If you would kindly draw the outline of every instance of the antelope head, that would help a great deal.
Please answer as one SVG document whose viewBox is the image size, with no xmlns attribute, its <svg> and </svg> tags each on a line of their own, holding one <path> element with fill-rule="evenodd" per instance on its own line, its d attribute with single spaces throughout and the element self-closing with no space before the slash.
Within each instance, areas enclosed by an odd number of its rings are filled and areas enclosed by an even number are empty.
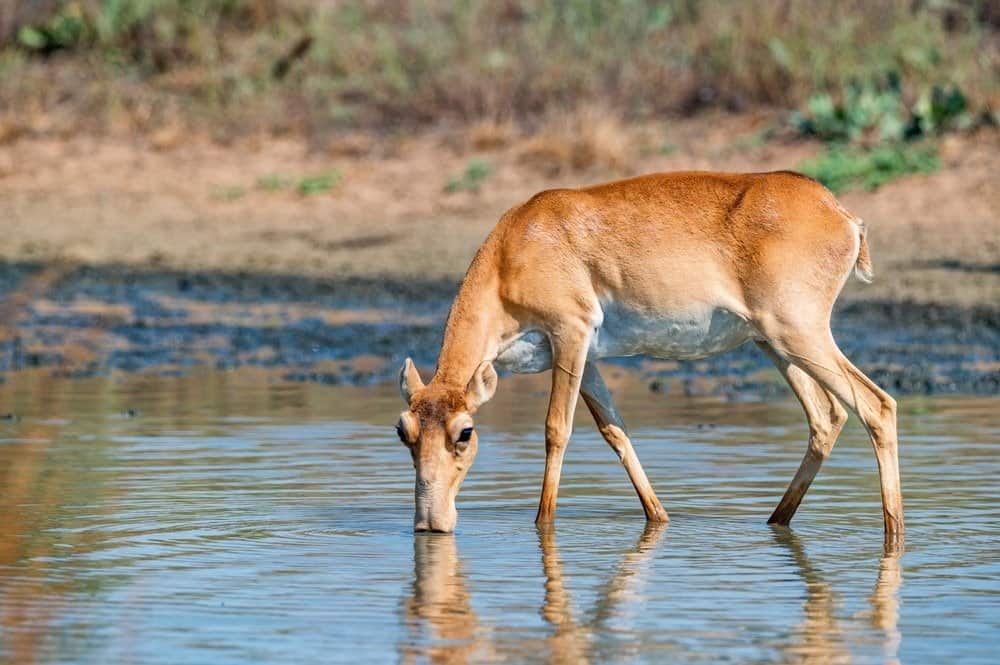
<svg viewBox="0 0 1000 665">
<path fill-rule="evenodd" d="M 401 414 L 396 427 L 398 436 L 410 451 L 416 473 L 414 531 L 453 532 L 457 519 L 455 500 L 460 486 L 477 453 L 477 436 L 472 417 L 480 406 L 493 396 L 499 379 L 489 360 L 480 364 L 465 388 L 434 384 L 425 385 L 411 360 L 407 357 L 400 374 L 400 391 L 409 408 Z"/>
</svg>

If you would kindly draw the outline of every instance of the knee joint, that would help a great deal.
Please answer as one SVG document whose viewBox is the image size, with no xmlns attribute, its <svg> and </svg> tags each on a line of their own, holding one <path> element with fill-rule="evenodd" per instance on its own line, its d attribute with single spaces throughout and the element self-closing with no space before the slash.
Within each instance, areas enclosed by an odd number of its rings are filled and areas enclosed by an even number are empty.
<svg viewBox="0 0 1000 665">
<path fill-rule="evenodd" d="M 562 424 L 553 424 L 547 423 L 545 431 L 546 449 L 564 449 L 568 442 L 570 434 L 569 428 Z"/>
</svg>

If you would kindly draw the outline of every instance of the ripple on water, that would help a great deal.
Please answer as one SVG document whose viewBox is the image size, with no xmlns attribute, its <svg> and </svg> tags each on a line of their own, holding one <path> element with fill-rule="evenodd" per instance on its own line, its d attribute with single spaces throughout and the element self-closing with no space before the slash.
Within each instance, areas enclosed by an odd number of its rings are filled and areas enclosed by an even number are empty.
<svg viewBox="0 0 1000 665">
<path fill-rule="evenodd" d="M 198 405 L 176 405 L 179 389 L 118 386 L 110 393 L 68 381 L 46 387 L 44 409 L 19 409 L 23 418 L 0 428 L 0 473 L 11 479 L 0 490 L 6 513 L 0 528 L 0 565 L 0 659 L 45 662 L 366 661 L 435 660 L 604 662 L 619 659 L 649 661 L 991 662 L 998 625 L 998 516 L 996 399 L 901 401 L 901 454 L 908 527 L 905 553 L 883 550 L 875 459 L 860 427 L 849 425 L 789 529 L 763 524 L 805 452 L 806 427 L 795 401 L 725 405 L 663 400 L 642 392 L 626 406 L 637 452 L 672 518 L 668 527 L 646 526 L 625 474 L 604 441 L 581 419 L 567 455 L 556 526 L 538 529 L 533 522 L 544 458 L 538 409 L 519 403 L 482 411 L 480 455 L 460 495 L 456 535 L 411 533 L 413 469 L 390 430 L 398 399 L 392 392 L 282 384 L 279 407 L 265 385 L 183 386 L 203 399 Z M 99 399 L 121 399 L 143 415 L 132 419 L 117 418 L 124 408 Z"/>
</svg>

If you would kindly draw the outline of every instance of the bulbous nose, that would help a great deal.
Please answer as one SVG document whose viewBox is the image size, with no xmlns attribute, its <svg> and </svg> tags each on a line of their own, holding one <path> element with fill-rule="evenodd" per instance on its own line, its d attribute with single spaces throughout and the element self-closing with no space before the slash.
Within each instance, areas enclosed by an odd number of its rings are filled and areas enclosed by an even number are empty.
<svg viewBox="0 0 1000 665">
<path fill-rule="evenodd" d="M 457 521 L 457 514 L 454 504 L 438 507 L 434 507 L 418 502 L 414 518 L 414 532 L 428 532 L 449 533 L 453 532 Z"/>
<path fill-rule="evenodd" d="M 434 516 L 429 516 L 425 517 L 417 516 L 414 522 L 414 532 L 426 532 L 449 533 L 453 532 L 457 521 L 457 516 L 453 510 L 441 518 Z"/>
<path fill-rule="evenodd" d="M 454 526 L 446 527 L 431 523 L 421 522 L 414 525 L 414 531 L 418 533 L 424 532 L 445 533 L 450 533 L 454 531 Z"/>
</svg>

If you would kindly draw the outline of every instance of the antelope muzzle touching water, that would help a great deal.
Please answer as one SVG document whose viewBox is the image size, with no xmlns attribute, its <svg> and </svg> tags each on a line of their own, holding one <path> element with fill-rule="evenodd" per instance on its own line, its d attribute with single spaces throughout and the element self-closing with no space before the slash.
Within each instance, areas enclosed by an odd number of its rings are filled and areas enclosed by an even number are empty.
<svg viewBox="0 0 1000 665">
<path fill-rule="evenodd" d="M 684 172 L 651 175 L 580 189 L 546 190 L 506 213 L 477 252 L 450 311 L 436 371 L 427 385 L 408 358 L 400 374 L 400 390 L 408 406 L 397 423 L 397 434 L 410 451 L 416 471 L 415 530 L 452 531 L 456 523 L 455 498 L 479 446 L 472 416 L 497 390 L 495 364 L 515 372 L 553 372 L 545 430 L 546 459 L 537 523 L 553 521 L 563 458 L 570 437 L 578 396 L 582 396 L 605 440 L 620 459 L 650 521 L 667 521 L 667 514 L 653 491 L 595 363 L 600 358 L 640 355 L 666 359 L 701 359 L 752 340 L 775 364 L 804 408 L 810 431 L 806 455 L 769 522 L 788 524 L 846 421 L 848 408 L 862 421 L 872 441 L 880 475 L 884 525 L 887 538 L 902 538 L 903 512 L 898 469 L 895 400 L 852 365 L 835 344 L 829 325 L 833 304 L 851 273 L 868 282 L 872 271 L 865 226 L 816 181 L 791 172 L 744 174 Z"/>
</svg>

